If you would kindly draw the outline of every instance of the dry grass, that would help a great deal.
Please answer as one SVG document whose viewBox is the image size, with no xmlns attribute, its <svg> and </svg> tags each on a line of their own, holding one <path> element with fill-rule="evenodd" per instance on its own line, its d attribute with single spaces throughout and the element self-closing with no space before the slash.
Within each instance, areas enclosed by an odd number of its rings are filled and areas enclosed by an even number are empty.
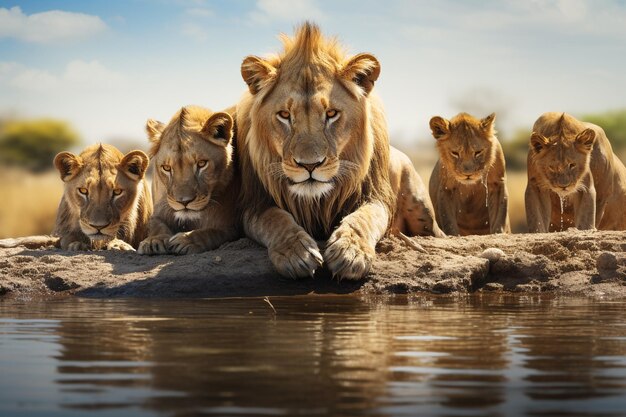
<svg viewBox="0 0 626 417">
<path fill-rule="evenodd" d="M 63 184 L 56 172 L 49 172 L 41 174 L 33 174 L 29 172 L 15 169 L 0 168 L 0 177 L 2 181 L 0 185 L 0 195 L 2 199 L 0 206 L 0 238 L 52 233 L 54 226 L 57 208 L 63 191 Z"/>
<path fill-rule="evenodd" d="M 507 172 L 507 185 L 509 193 L 509 215 L 513 234 L 514 233 L 524 233 L 528 231 L 526 220 L 524 195 L 527 183 L 527 176 L 526 172 L 520 171 L 514 171 L 512 172 Z"/>
</svg>

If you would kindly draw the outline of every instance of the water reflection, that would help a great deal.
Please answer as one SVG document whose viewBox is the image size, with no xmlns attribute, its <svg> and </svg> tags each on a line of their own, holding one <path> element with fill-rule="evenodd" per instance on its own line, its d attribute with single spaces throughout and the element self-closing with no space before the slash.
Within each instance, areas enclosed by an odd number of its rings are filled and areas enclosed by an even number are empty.
<svg viewBox="0 0 626 417">
<path fill-rule="evenodd" d="M 43 410 L 64 415 L 81 415 L 97 408 L 102 415 L 264 415 L 339 415 L 526 416 L 564 415 L 579 416 L 622 415 L 626 409 L 626 303 L 532 296 L 490 295 L 458 298 L 381 298 L 317 297 L 273 298 L 276 314 L 260 299 L 164 301 L 134 300 L 68 300 L 34 304 L 0 303 L 0 415 L 34 415 Z"/>
</svg>

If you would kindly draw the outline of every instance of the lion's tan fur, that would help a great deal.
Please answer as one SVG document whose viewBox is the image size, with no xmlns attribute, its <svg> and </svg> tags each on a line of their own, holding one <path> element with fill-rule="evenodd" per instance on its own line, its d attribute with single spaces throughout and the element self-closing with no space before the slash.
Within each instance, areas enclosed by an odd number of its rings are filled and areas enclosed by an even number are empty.
<svg viewBox="0 0 626 417">
<path fill-rule="evenodd" d="M 142 151 L 132 151 L 125 155 L 112 145 L 91 145 L 77 156 L 67 152 L 60 153 L 55 159 L 55 164 L 65 184 L 64 193 L 59 206 L 54 234 L 60 238 L 60 246 L 64 249 L 80 249 L 111 247 L 111 240 L 120 240 L 136 248 L 147 232 L 147 223 L 152 211 L 152 202 L 149 190 L 144 179 L 144 174 L 148 164 L 148 158 Z M 96 230 L 92 224 L 107 225 L 101 229 L 105 235 L 93 234 Z M 121 190 L 121 194 L 117 196 L 113 195 L 113 190 Z M 79 194 L 79 189 L 87 190 L 87 195 Z M 120 247 L 114 243 L 112 248 Z M 121 245 L 125 249 L 129 249 L 126 245 Z"/>
<path fill-rule="evenodd" d="M 530 142 L 528 158 L 528 185 L 526 191 L 526 209 L 528 225 L 531 232 L 561 231 L 573 226 L 582 229 L 598 228 L 604 230 L 626 230 L 626 217 L 623 212 L 626 202 L 626 168 L 613 152 L 611 145 L 602 128 L 594 124 L 582 122 L 565 113 L 548 112 L 544 114 L 535 122 Z M 563 205 L 563 212 L 561 215 L 561 201 Z"/>
<path fill-rule="evenodd" d="M 506 186 L 505 160 L 501 146 L 497 138 L 494 125 L 495 115 L 490 115 L 483 119 L 478 119 L 466 113 L 461 113 L 448 121 L 440 117 L 433 117 L 430 123 L 437 145 L 440 157 L 433 170 L 429 185 L 429 189 L 439 225 L 447 235 L 465 235 L 499 233 L 510 233 L 508 213 L 508 193 Z"/>
<path fill-rule="evenodd" d="M 140 253 L 150 254 L 165 253 L 190 253 L 213 249 L 225 242 L 238 238 L 236 202 L 239 191 L 232 135 L 233 120 L 229 114 L 216 112 L 197 106 L 186 106 L 176 113 L 167 125 L 150 120 L 146 126 L 152 146 L 150 152 L 154 172 L 152 185 L 155 208 L 151 219 L 149 237 L 140 245 Z M 176 239 L 180 245 L 173 244 L 170 238 L 178 233 L 182 233 Z M 178 201 L 184 198 L 192 200 L 184 206 Z M 170 171 L 163 171 L 162 166 L 168 166 Z M 199 162 L 207 164 L 199 167 Z"/>
<path fill-rule="evenodd" d="M 283 35 L 284 52 L 268 59 L 269 64 L 280 71 L 280 75 L 272 87 L 258 95 L 245 94 L 237 108 L 243 182 L 243 202 L 255 212 L 273 202 L 293 215 L 297 223 L 301 225 L 310 233 L 320 238 L 326 238 L 344 215 L 351 212 L 369 197 L 379 200 L 392 212 L 394 204 L 394 197 L 390 189 L 387 169 L 389 157 L 389 145 L 382 107 L 378 100 L 373 96 L 366 97 L 354 90 L 349 91 L 354 109 L 362 123 L 356 123 L 350 137 L 351 142 L 345 148 L 340 158 L 350 162 L 350 175 L 346 175 L 329 195 L 302 204 L 288 190 L 285 180 L 272 175 L 271 167 L 282 159 L 272 142 L 267 121 L 257 119 L 259 108 L 269 100 L 281 100 L 272 96 L 279 82 L 282 86 L 289 85 L 288 89 L 305 89 L 304 84 L 316 81 L 311 79 L 313 72 L 317 81 L 324 78 L 335 79 L 350 59 L 334 39 L 325 39 L 315 27 L 303 26 L 293 39 Z"/>
<path fill-rule="evenodd" d="M 288 264 L 292 253 L 277 255 L 276 240 L 287 241 L 301 235 L 295 224 L 317 239 L 327 240 L 343 219 L 346 225 L 365 222 L 364 216 L 376 215 L 369 225 L 377 230 L 360 240 L 347 236 L 355 233 L 346 231 L 336 247 L 346 244 L 347 240 L 364 247 L 354 254 L 347 249 L 340 255 L 327 252 L 326 263 L 340 275 L 355 277 L 369 268 L 370 261 L 361 259 L 362 251 L 366 251 L 369 260 L 373 254 L 369 235 L 377 236 L 389 228 L 395 207 L 395 197 L 389 183 L 389 144 L 382 106 L 371 90 L 379 74 L 379 62 L 370 54 L 361 54 L 351 57 L 345 54 L 336 40 L 325 38 L 314 24 L 306 23 L 300 27 L 293 38 L 283 37 L 284 51 L 269 58 L 247 57 L 242 64 L 242 75 L 249 88 L 237 105 L 237 125 L 242 177 L 242 206 L 244 210 L 244 226 L 249 234 L 268 245 L 271 259 L 279 269 L 277 258 Z M 310 257 L 321 258 L 313 241 L 303 236 L 308 253 L 296 269 L 301 271 L 290 275 L 311 274 L 313 262 Z M 332 125 L 322 123 L 326 109 L 338 109 L 341 115 Z M 298 180 L 306 175 L 300 160 L 309 163 L 319 161 L 320 166 L 310 173 L 312 180 Z M 288 222 L 290 230 L 284 236 L 263 230 L 267 226 L 280 229 L 279 221 Z M 287 126 L 276 120 L 278 113 L 289 110 Z M 375 204 L 349 220 L 344 219 L 369 203 Z M 351 256 L 358 267 L 351 267 L 344 256 Z M 272 221 L 260 218 L 269 212 Z M 249 225 L 257 221 L 254 233 Z M 284 212 L 272 210 L 276 206 Z M 379 226 L 380 218 L 386 223 Z"/>
<path fill-rule="evenodd" d="M 433 206 L 424 183 L 406 154 L 391 146 L 389 171 L 391 186 L 397 197 L 397 206 L 391 231 L 396 235 L 400 233 L 410 236 L 432 236 L 441 237 L 445 236 L 436 222 Z"/>
</svg>

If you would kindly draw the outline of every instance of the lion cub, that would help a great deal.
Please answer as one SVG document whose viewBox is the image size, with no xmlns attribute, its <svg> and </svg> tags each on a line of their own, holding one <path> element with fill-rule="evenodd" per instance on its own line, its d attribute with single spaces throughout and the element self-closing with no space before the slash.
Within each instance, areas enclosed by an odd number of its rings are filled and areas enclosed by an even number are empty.
<svg viewBox="0 0 626 417">
<path fill-rule="evenodd" d="M 626 204 L 626 167 L 615 155 L 603 129 L 594 124 L 581 122 L 566 113 L 549 112 L 540 116 L 533 126 L 528 157 L 528 185 L 526 190 L 525 199 L 528 226 L 531 232 L 543 232 L 564 230 L 570 227 L 581 229 L 626 230 L 626 218 L 624 211 Z"/>
<path fill-rule="evenodd" d="M 395 148 L 390 146 L 389 176 L 392 188 L 397 197 L 396 210 L 391 230 L 395 234 L 401 233 L 408 236 L 427 236 L 444 237 L 445 235 L 438 226 L 431 201 L 423 182 L 407 155 Z"/>
<path fill-rule="evenodd" d="M 62 249 L 69 250 L 110 249 L 133 250 L 146 235 L 148 220 L 152 212 L 152 201 L 144 177 L 149 161 L 147 156 L 144 152 L 136 150 L 124 155 L 116 148 L 110 145 L 99 144 L 88 147 L 78 156 L 68 152 L 59 153 L 54 160 L 54 164 L 65 184 L 64 191 L 58 211 L 54 235 L 60 238 L 59 244 Z"/>
<path fill-rule="evenodd" d="M 444 232 L 449 235 L 465 235 L 499 233 L 510 233 L 508 213 L 508 193 L 506 185 L 505 160 L 501 146 L 495 135 L 495 113 L 479 120 L 466 113 L 461 113 L 449 120 L 437 116 L 430 119 L 430 126 L 433 136 L 436 140 L 440 158 L 434 168 L 430 179 L 429 190 L 435 210 L 437 222 Z"/>
<path fill-rule="evenodd" d="M 235 174 L 233 135 L 233 119 L 228 113 L 216 112 L 195 106 L 186 106 L 175 114 L 168 125 L 149 119 L 146 127 L 152 146 L 150 153 L 154 168 L 153 187 L 155 210 L 149 224 L 149 235 L 140 245 L 138 253 L 150 255 L 170 253 L 179 254 L 197 253 L 217 248 L 225 242 L 234 240 L 239 237 L 235 210 L 240 181 Z"/>
</svg>

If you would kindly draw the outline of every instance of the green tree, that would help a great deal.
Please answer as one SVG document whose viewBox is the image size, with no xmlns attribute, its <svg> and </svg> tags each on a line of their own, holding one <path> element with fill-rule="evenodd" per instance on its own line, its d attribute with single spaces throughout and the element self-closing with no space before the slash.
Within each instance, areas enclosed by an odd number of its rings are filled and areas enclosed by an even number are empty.
<svg viewBox="0 0 626 417">
<path fill-rule="evenodd" d="M 77 146 L 81 141 L 77 133 L 66 122 L 50 119 L 38 119 L 36 120 L 19 120 L 5 121 L 0 128 L 0 163 L 6 165 L 17 166 L 35 171 L 41 171 L 51 168 L 54 156 L 59 152 Z"/>
<path fill-rule="evenodd" d="M 618 152 L 623 151 L 626 146 L 626 109 L 622 109 L 599 113 L 586 115 L 580 118 L 581 120 L 595 124 L 603 128 L 609 139 L 613 148 Z"/>
<path fill-rule="evenodd" d="M 522 128 L 517 130 L 508 140 L 503 140 L 501 143 L 505 157 L 507 169 L 515 171 L 521 171 L 526 169 L 528 149 L 531 132 L 530 130 Z"/>
</svg>

